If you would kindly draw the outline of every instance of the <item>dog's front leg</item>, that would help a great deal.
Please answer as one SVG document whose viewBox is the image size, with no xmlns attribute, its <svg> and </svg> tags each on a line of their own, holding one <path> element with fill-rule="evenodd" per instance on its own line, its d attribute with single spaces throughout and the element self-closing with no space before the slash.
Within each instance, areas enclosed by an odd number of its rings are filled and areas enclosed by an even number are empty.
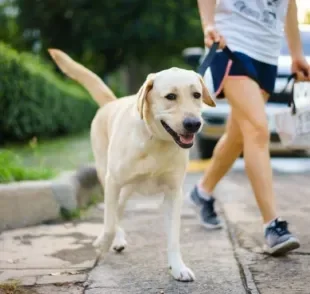
<svg viewBox="0 0 310 294">
<path fill-rule="evenodd" d="M 116 231 L 116 235 L 113 244 L 113 249 L 117 252 L 119 253 L 123 251 L 127 245 L 127 243 L 124 230 L 121 228 L 120 223 L 122 219 L 126 204 L 129 197 L 132 194 L 133 190 L 127 187 L 128 188 L 123 188 L 121 191 L 117 214 L 118 220 L 119 225 Z"/>
<path fill-rule="evenodd" d="M 183 200 L 182 193 L 182 189 L 178 188 L 176 189 L 169 189 L 165 194 L 165 204 L 164 202 L 166 217 L 166 226 L 168 241 L 168 262 L 170 271 L 173 277 L 177 280 L 185 282 L 194 281 L 195 277 L 193 273 L 184 263 L 182 259 L 180 248 L 180 231 L 181 213 L 181 209 Z"/>
<path fill-rule="evenodd" d="M 105 197 L 104 201 L 105 205 L 104 214 L 104 229 L 102 234 L 98 237 L 94 243 L 94 246 L 100 247 L 101 255 L 102 255 L 108 252 L 110 248 L 115 237 L 118 219 L 117 214 L 118 208 L 118 204 L 120 192 L 120 187 L 113 178 L 108 174 L 105 179 Z"/>
</svg>

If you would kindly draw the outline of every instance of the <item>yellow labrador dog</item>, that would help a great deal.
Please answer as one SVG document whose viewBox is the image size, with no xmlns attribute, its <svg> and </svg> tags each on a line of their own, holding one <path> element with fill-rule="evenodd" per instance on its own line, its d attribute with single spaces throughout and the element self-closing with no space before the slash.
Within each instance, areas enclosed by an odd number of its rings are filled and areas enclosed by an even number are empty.
<svg viewBox="0 0 310 294">
<path fill-rule="evenodd" d="M 94 246 L 99 246 L 102 254 L 108 252 L 111 246 L 117 251 L 121 251 L 126 247 L 125 233 L 119 225 L 127 198 L 135 192 L 144 195 L 152 193 L 157 194 L 163 192 L 165 196 L 164 206 L 166 210 L 166 222 L 168 237 L 168 262 L 170 271 L 175 280 L 186 281 L 194 281 L 194 274 L 183 262 L 180 250 L 179 238 L 181 206 L 183 201 L 182 188 L 184 178 L 189 157 L 189 149 L 193 144 L 195 134 L 201 129 L 201 108 L 203 102 L 211 106 L 216 106 L 201 77 L 193 71 L 176 68 L 167 69 L 154 74 L 150 74 L 136 95 L 118 99 L 97 75 L 73 60 L 60 50 L 50 49 L 49 52 L 56 63 L 64 73 L 84 86 L 101 107 L 93 120 L 91 127 L 91 140 L 98 176 L 105 190 L 104 230 L 94 243 Z"/>
</svg>

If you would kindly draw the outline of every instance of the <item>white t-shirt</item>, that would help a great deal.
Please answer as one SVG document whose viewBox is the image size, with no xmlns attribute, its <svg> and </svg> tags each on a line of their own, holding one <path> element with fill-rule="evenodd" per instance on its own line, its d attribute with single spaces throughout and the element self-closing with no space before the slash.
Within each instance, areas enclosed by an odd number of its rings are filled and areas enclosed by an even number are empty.
<svg viewBox="0 0 310 294">
<path fill-rule="evenodd" d="M 259 61 L 271 64 L 276 64 L 279 56 L 284 34 L 284 27 L 289 0 L 219 0 L 216 7 L 215 18 L 215 26 L 224 37 L 229 48 L 234 51 L 239 51 Z"/>
</svg>

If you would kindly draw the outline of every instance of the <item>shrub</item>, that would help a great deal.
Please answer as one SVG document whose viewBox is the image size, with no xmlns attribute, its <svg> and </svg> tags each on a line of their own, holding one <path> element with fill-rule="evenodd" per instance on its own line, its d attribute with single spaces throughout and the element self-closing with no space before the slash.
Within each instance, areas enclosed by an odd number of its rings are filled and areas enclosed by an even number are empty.
<svg viewBox="0 0 310 294">
<path fill-rule="evenodd" d="M 12 152 L 7 150 L 0 150 L 0 183 L 6 183 L 15 181 L 32 180 L 44 179 L 48 179 L 54 176 L 56 174 L 52 170 L 40 167 L 36 168 L 30 168 L 23 165 L 22 159 Z"/>
<path fill-rule="evenodd" d="M 24 53 L 20 54 L 5 44 L 0 43 L 0 141 L 16 140 L 23 141 L 35 137 L 51 137 L 57 135 L 72 133 L 80 131 L 89 127 L 92 119 L 98 107 L 89 96 L 84 89 L 70 81 L 66 80 L 62 77 L 56 75 L 53 71 L 52 65 L 42 61 L 41 59 L 33 55 Z"/>
</svg>

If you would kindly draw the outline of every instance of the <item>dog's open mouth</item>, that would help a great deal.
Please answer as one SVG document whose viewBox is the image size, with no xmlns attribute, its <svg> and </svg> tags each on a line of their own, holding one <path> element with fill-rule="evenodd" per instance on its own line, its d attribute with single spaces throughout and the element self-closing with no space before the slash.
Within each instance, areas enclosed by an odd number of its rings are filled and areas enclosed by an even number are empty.
<svg viewBox="0 0 310 294">
<path fill-rule="evenodd" d="M 194 140 L 194 133 L 183 134 L 179 134 L 172 129 L 169 125 L 162 120 L 161 121 L 161 122 L 166 131 L 170 134 L 178 145 L 182 148 L 187 149 L 185 148 L 190 148 L 193 146 Z"/>
</svg>

